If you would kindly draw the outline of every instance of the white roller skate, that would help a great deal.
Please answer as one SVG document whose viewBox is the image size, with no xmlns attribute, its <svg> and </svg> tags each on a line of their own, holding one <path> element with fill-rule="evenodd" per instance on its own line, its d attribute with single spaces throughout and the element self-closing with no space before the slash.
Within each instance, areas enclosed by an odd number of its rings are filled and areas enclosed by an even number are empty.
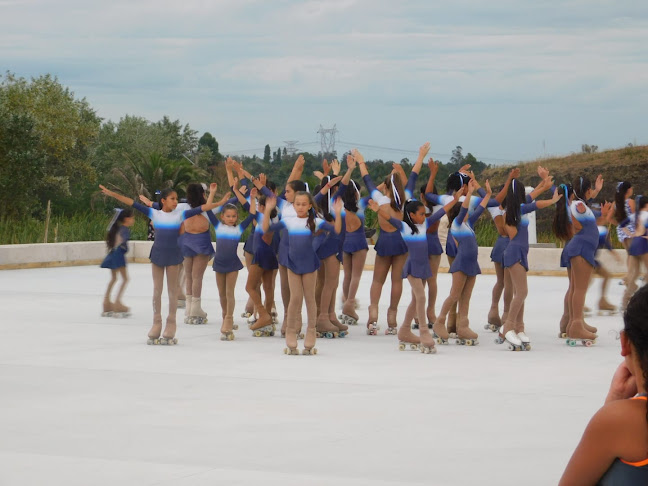
<svg viewBox="0 0 648 486">
<path fill-rule="evenodd" d="M 186 321 L 188 324 L 201 325 L 208 323 L 207 314 L 201 307 L 201 297 L 192 297 L 191 302 L 191 306 L 190 310 L 189 321 Z"/>
<path fill-rule="evenodd" d="M 523 344 L 517 335 L 514 330 L 509 330 L 504 337 L 500 333 L 494 341 L 498 344 L 503 344 L 504 342 L 508 343 L 508 349 L 512 351 L 520 351 L 524 350 Z"/>
<path fill-rule="evenodd" d="M 526 332 L 522 331 L 518 333 L 517 332 L 517 336 L 521 342 L 524 349 L 524 350 L 529 351 L 531 350 L 530 339 L 525 333 Z"/>
</svg>

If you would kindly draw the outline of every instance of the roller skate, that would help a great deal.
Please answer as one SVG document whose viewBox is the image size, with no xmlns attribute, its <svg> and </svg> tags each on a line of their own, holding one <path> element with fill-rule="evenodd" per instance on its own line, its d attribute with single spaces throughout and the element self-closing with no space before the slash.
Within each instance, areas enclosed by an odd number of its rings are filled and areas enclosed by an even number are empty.
<svg viewBox="0 0 648 486">
<path fill-rule="evenodd" d="M 125 318 L 131 315 L 130 310 L 130 308 L 126 306 L 119 301 L 117 301 L 113 306 L 113 312 L 112 317 L 121 318 Z"/>
<path fill-rule="evenodd" d="M 338 328 L 331 323 L 328 319 L 328 316 L 320 314 L 317 319 L 316 324 L 316 338 L 325 338 L 330 339 L 338 337 Z"/>
<path fill-rule="evenodd" d="M 269 314 L 265 314 L 267 315 L 262 316 L 251 325 L 250 329 L 253 333 L 253 337 L 269 337 L 274 336 L 276 328 L 272 322 L 272 318 Z"/>
<path fill-rule="evenodd" d="M 339 317 L 342 323 L 348 326 L 357 325 L 359 317 L 355 311 L 356 307 L 356 299 L 348 299 L 345 303 L 342 309 L 342 313 Z"/>
<path fill-rule="evenodd" d="M 155 316 L 153 325 L 148 334 L 148 338 L 147 343 L 149 345 L 156 345 L 160 344 L 160 335 L 162 331 L 162 327 L 161 316 Z"/>
<path fill-rule="evenodd" d="M 160 344 L 165 345 L 176 345 L 178 342 L 177 338 L 175 338 L 176 328 L 176 323 L 175 318 L 168 317 L 166 323 L 165 329 L 163 334 L 159 341 Z"/>
<path fill-rule="evenodd" d="M 518 323 L 515 330 L 518 338 L 521 342 L 524 350 L 526 351 L 530 351 L 531 350 L 530 339 L 525 333 L 525 327 L 523 321 L 522 323 Z"/>
<path fill-rule="evenodd" d="M 506 342 L 508 345 L 508 349 L 512 351 L 521 351 L 525 349 L 522 342 L 515 331 L 513 324 L 507 322 L 503 326 L 495 339 L 495 344 L 502 344 Z"/>
<path fill-rule="evenodd" d="M 103 310 L 101 314 L 102 317 L 112 317 L 113 315 L 113 304 L 108 300 L 104 300 L 103 305 Z"/>
<path fill-rule="evenodd" d="M 232 332 L 233 328 L 233 317 L 230 316 L 223 319 L 223 323 L 221 327 L 221 341 L 231 341 L 235 339 L 234 333 Z"/>
<path fill-rule="evenodd" d="M 282 334 L 285 334 L 286 344 L 287 347 L 284 350 L 284 354 L 291 355 L 299 355 L 299 352 L 297 348 L 297 336 L 295 330 L 292 326 L 287 326 L 286 332 L 282 332 Z"/>
<path fill-rule="evenodd" d="M 387 314 L 387 320 L 388 326 L 385 331 L 385 335 L 398 335 L 397 313 L 397 309 L 388 309 Z"/>
<path fill-rule="evenodd" d="M 433 333 L 433 337 L 438 344 L 448 344 L 450 336 L 446 329 L 445 324 L 438 318 L 436 322 L 433 325 L 432 329 Z"/>
<path fill-rule="evenodd" d="M 567 327 L 569 323 L 569 315 L 565 314 L 562 315 L 560 322 L 560 331 L 558 337 L 562 339 L 568 338 L 567 337 Z"/>
<path fill-rule="evenodd" d="M 458 319 L 457 326 L 457 344 L 469 346 L 474 346 L 479 344 L 478 338 L 478 334 L 473 331 L 469 328 L 469 322 L 467 318 Z"/>
<path fill-rule="evenodd" d="M 617 308 L 606 300 L 605 297 L 601 297 L 598 306 L 598 316 L 609 315 L 613 315 L 617 313 Z"/>
<path fill-rule="evenodd" d="M 377 335 L 380 328 L 377 323 L 378 315 L 378 309 L 377 305 L 369 305 L 369 317 L 367 325 L 367 334 L 373 336 Z"/>
<path fill-rule="evenodd" d="M 334 312 L 330 312 L 328 318 L 329 316 L 329 321 L 337 328 L 338 332 L 338 337 L 343 338 L 347 336 L 348 332 L 348 326 L 343 323 L 339 322 L 336 317 Z"/>
<path fill-rule="evenodd" d="M 247 322 L 248 328 L 250 328 L 251 329 L 253 325 L 257 322 L 258 318 L 258 315 L 255 313 L 251 313 L 247 318 Z M 270 321 L 272 320 L 270 317 Z"/>
<path fill-rule="evenodd" d="M 191 313 L 192 295 L 188 293 L 187 297 L 188 301 L 188 305 L 185 304 L 185 308 L 184 323 L 186 324 L 190 324 L 191 318 Z"/>
<path fill-rule="evenodd" d="M 201 325 L 208 323 L 207 314 L 201 307 L 201 297 L 192 297 L 191 300 L 189 317 L 184 320 L 187 324 Z"/>
<path fill-rule="evenodd" d="M 414 351 L 419 350 L 419 346 L 421 342 L 420 337 L 415 335 L 408 326 L 401 326 L 397 333 L 397 335 L 399 342 L 399 350 L 404 351 L 407 349 Z"/>
<path fill-rule="evenodd" d="M 483 325 L 485 330 L 489 330 L 493 332 L 498 332 L 500 327 L 502 326 L 502 322 L 497 309 L 491 309 L 488 315 L 487 320 L 487 324 Z"/>
<path fill-rule="evenodd" d="M 590 347 L 596 343 L 596 334 L 587 331 L 582 320 L 573 320 L 567 328 L 567 335 L 566 344 L 570 347 L 575 347 L 579 342 L 586 347 Z"/>
<path fill-rule="evenodd" d="M 316 331 L 315 327 L 308 326 L 306 331 L 306 335 L 304 341 L 304 348 L 301 355 L 313 355 L 317 354 L 317 348 L 314 347 L 316 342 Z"/>
<path fill-rule="evenodd" d="M 598 331 L 596 327 L 592 326 L 587 323 L 583 321 L 583 325 L 585 329 L 586 330 L 591 333 L 597 335 L 597 331 Z"/>
</svg>

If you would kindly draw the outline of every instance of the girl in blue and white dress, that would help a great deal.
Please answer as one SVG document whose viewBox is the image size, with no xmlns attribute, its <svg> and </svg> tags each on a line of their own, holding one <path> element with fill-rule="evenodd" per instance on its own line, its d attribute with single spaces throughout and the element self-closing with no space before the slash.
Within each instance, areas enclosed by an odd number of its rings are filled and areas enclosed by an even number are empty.
<svg viewBox="0 0 648 486">
<path fill-rule="evenodd" d="M 588 177 L 579 177 L 573 182 L 571 196 L 562 203 L 557 205 L 554 223 L 554 232 L 558 238 L 564 241 L 569 240 L 564 249 L 560 265 L 567 265 L 570 284 L 567 293 L 566 299 L 568 315 L 568 322 L 565 329 L 565 333 L 570 345 L 575 344 L 577 340 L 582 340 L 585 345 L 592 345 L 597 335 L 589 329 L 584 320 L 584 307 L 586 294 L 593 269 L 596 265 L 595 255 L 598 247 L 599 232 L 597 226 L 597 215 L 587 206 L 586 201 L 595 198 L 603 187 L 603 179 L 599 174 L 594 189 Z M 611 203 L 606 203 L 602 208 L 599 219 L 603 222 L 612 207 Z M 558 194 L 569 194 L 569 188 L 562 184 Z M 566 315 L 561 322 L 561 333 L 563 324 Z"/>
<path fill-rule="evenodd" d="M 130 228 L 134 223 L 133 209 L 127 208 L 125 209 L 117 209 L 108 229 L 106 240 L 109 252 L 101 264 L 101 268 L 107 268 L 111 270 L 111 279 L 105 294 L 103 304 L 103 311 L 102 316 L 125 316 L 129 314 L 130 309 L 122 303 L 121 299 L 128 282 L 128 278 L 125 255 L 128 250 L 128 242 L 130 238 Z M 122 278 L 122 283 L 119 289 L 114 303 L 112 303 L 110 298 L 112 290 L 117 280 L 118 272 Z"/>
<path fill-rule="evenodd" d="M 288 247 L 285 261 L 290 288 L 290 301 L 288 307 L 286 338 L 286 354 L 297 354 L 297 336 L 301 322 L 302 303 L 306 301 L 307 317 L 307 329 L 304 340 L 304 349 L 303 354 L 315 354 L 317 307 L 315 297 L 316 273 L 320 263 L 313 246 L 314 233 L 318 230 L 341 232 L 341 212 L 342 204 L 341 200 L 336 201 L 335 206 L 336 217 L 334 226 L 321 219 L 316 217 L 316 206 L 310 193 L 303 191 L 295 193 L 293 204 L 295 217 L 283 219 L 276 223 L 270 224 L 270 215 L 276 204 L 277 199 L 271 198 L 266 199 L 265 214 L 262 224 L 263 232 L 285 230 Z"/>
<path fill-rule="evenodd" d="M 112 197 L 146 215 L 152 222 L 155 229 L 155 240 L 151 249 L 150 257 L 154 284 L 153 303 L 154 314 L 153 325 L 148 334 L 148 344 L 176 344 L 176 321 L 178 277 L 183 259 L 182 251 L 178 241 L 179 235 L 184 231 L 183 222 L 188 218 L 198 215 L 204 211 L 210 211 L 218 206 L 218 203 L 208 203 L 196 208 L 188 210 L 178 210 L 178 195 L 173 189 L 167 188 L 161 192 L 160 197 L 161 210 L 155 210 L 139 203 L 130 198 L 114 192 L 100 185 L 100 188 L 105 195 Z M 165 272 L 167 279 L 167 288 L 169 296 L 169 311 L 163 335 L 162 330 L 161 299 Z M 212 184 L 213 191 L 217 190 L 216 185 Z"/>
<path fill-rule="evenodd" d="M 528 292 L 527 282 L 529 241 L 528 234 L 528 214 L 538 209 L 542 209 L 556 203 L 562 197 L 556 189 L 551 200 L 533 201 L 538 195 L 552 187 L 551 177 L 547 177 L 534 193 L 533 198 L 526 196 L 524 185 L 519 180 L 513 179 L 509 187 L 506 198 L 505 229 L 509 242 L 502 256 L 502 264 L 508 281 L 512 288 L 513 296 L 509 310 L 500 333 L 500 343 L 505 340 L 515 349 L 530 349 L 530 340 L 525 333 L 524 324 L 524 305 Z"/>
<path fill-rule="evenodd" d="M 435 352 L 434 339 L 426 325 L 419 326 L 419 337 L 413 334 L 411 328 L 412 319 L 417 315 L 420 322 L 426 322 L 426 307 L 425 284 L 432 276 L 432 271 L 429 264 L 428 252 L 427 229 L 439 221 L 455 204 L 458 199 L 459 193 L 455 198 L 427 218 L 424 204 L 416 200 L 410 200 L 405 204 L 402 221 L 389 215 L 390 199 L 382 196 L 370 202 L 370 207 L 385 218 L 389 216 L 390 223 L 399 230 L 408 248 L 408 257 L 401 278 L 407 278 L 412 290 L 412 297 L 402 324 L 398 332 L 398 337 L 400 344 L 400 349 L 404 350 L 407 345 L 420 347 L 421 352 L 428 353 Z"/>
<path fill-rule="evenodd" d="M 636 202 L 635 225 L 635 231 L 628 250 L 629 255 L 628 264 L 628 272 L 626 280 L 626 290 L 624 294 L 623 307 L 625 309 L 630 299 L 637 289 L 636 280 L 640 273 L 642 261 L 647 270 L 648 268 L 648 197 L 642 196 L 638 196 Z M 645 277 L 648 277 L 648 272 Z"/>
<path fill-rule="evenodd" d="M 235 181 L 232 188 L 241 205 L 246 209 L 250 209 L 250 215 L 238 225 L 238 208 L 230 203 L 224 205 L 220 213 L 220 220 L 214 221 L 214 227 L 217 249 L 214 258 L 213 264 L 220 301 L 222 314 L 221 340 L 229 341 L 234 339 L 233 331 L 234 327 L 233 316 L 235 304 L 235 298 L 234 294 L 238 273 L 243 267 L 237 253 L 239 243 L 243 234 L 255 217 L 243 194 L 239 191 L 237 181 Z"/>
<path fill-rule="evenodd" d="M 478 247 L 473 227 L 489 203 L 491 191 L 488 181 L 486 181 L 486 191 L 483 199 L 473 198 L 472 194 L 479 186 L 475 180 L 471 179 L 468 185 L 464 200 L 457 215 L 455 204 L 450 214 L 452 238 L 456 240 L 457 252 L 449 270 L 452 275 L 452 285 L 449 296 L 444 302 L 438 317 L 433 326 L 433 330 L 440 343 L 448 343 L 449 334 L 445 325 L 448 312 L 458 302 L 456 334 L 459 343 L 468 345 L 477 344 L 478 335 L 469 328 L 468 312 L 470 300 L 477 275 L 481 273 L 477 260 L 478 254 Z M 470 212 L 471 206 L 474 207 L 474 203 L 478 203 L 477 207 Z"/>
</svg>

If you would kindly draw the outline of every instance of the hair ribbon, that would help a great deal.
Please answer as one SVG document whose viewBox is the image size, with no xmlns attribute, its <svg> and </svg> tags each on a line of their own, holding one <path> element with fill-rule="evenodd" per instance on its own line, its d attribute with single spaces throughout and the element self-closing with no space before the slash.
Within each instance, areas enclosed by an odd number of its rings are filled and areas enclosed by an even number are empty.
<svg viewBox="0 0 648 486">
<path fill-rule="evenodd" d="M 391 177 L 391 179 L 392 193 L 396 201 L 399 208 L 402 206 L 400 197 L 396 188 L 395 187 L 394 179 L 394 175 L 392 172 Z"/>
</svg>

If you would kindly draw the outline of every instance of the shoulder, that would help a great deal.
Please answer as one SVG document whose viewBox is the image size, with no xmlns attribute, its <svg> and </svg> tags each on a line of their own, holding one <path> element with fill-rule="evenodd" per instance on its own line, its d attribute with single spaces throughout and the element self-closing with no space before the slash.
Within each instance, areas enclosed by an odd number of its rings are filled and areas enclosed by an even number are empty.
<svg viewBox="0 0 648 486">
<path fill-rule="evenodd" d="M 598 440 L 604 441 L 608 447 L 614 448 L 614 453 L 619 457 L 624 457 L 628 452 L 623 446 L 629 442 L 636 444 L 634 440 L 640 430 L 644 434 L 648 433 L 648 426 L 646 423 L 646 400 L 617 400 L 603 406 L 592 418 L 587 427 L 587 431 L 594 436 Z"/>
</svg>

